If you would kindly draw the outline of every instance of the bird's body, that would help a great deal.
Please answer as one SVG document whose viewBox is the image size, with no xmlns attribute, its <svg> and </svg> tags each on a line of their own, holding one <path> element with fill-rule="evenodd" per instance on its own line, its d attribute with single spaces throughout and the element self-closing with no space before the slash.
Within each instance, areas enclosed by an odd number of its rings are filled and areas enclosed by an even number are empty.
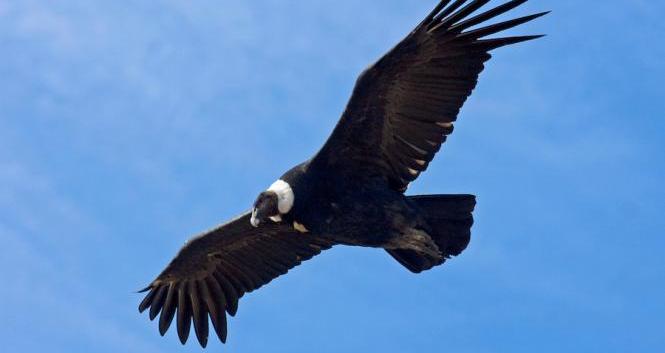
<svg viewBox="0 0 665 353">
<path fill-rule="evenodd" d="M 325 168 L 318 167 L 315 163 L 305 162 L 285 174 L 280 178 L 290 184 L 296 196 L 292 211 L 282 217 L 289 224 L 295 222 L 304 226 L 312 236 L 322 236 L 333 240 L 341 244 L 381 247 L 389 243 L 395 235 L 397 225 L 389 227 L 398 221 L 398 214 L 416 220 L 417 215 L 403 194 L 387 188 L 384 181 L 379 178 L 370 178 L 361 181 L 345 173 L 330 172 Z"/>
<path fill-rule="evenodd" d="M 159 317 L 160 334 L 164 334 L 175 317 L 181 343 L 186 343 L 192 321 L 197 338 L 202 346 L 207 345 L 209 317 L 219 338 L 224 342 L 227 334 L 226 314 L 235 315 L 239 299 L 306 260 L 335 245 L 347 245 L 382 248 L 406 268 L 415 273 L 430 269 L 461 253 L 469 243 L 475 200 L 474 195 L 440 195 L 408 196 L 404 194 L 408 187 L 427 167 L 452 131 L 459 110 L 476 85 L 477 79 L 493 49 L 533 39 L 541 36 L 521 36 L 485 39 L 485 37 L 527 22 L 545 14 L 539 13 L 479 28 L 475 27 L 522 4 L 527 0 L 513 0 L 480 14 L 469 17 L 490 0 L 442 0 L 425 19 L 396 46 L 359 76 L 351 98 L 339 122 L 323 147 L 309 160 L 291 169 L 257 197 L 252 210 L 229 222 L 191 239 L 157 278 L 145 289 L 148 293 L 139 307 L 140 312 L 149 308 L 150 318 Z"/>
<path fill-rule="evenodd" d="M 315 159 L 298 165 L 279 178 L 290 186 L 297 197 L 290 212 L 282 216 L 282 222 L 292 225 L 294 229 L 311 237 L 319 237 L 337 244 L 383 248 L 389 250 L 401 249 L 419 252 L 423 256 L 430 256 L 431 265 L 426 268 L 411 269 L 415 272 L 420 272 L 442 262 L 444 257 L 450 255 L 443 244 L 436 244 L 432 226 L 427 221 L 427 212 L 418 205 L 417 198 L 407 197 L 401 192 L 389 188 L 386 179 L 375 174 L 359 180 L 358 174 L 349 174 L 343 171 L 333 171 L 323 162 Z M 461 246 L 465 247 L 469 239 L 462 234 Z M 474 200 L 472 195 L 459 195 L 463 200 Z M 440 195 L 448 201 L 450 195 Z M 470 228 L 471 219 L 469 210 L 468 220 Z"/>
</svg>

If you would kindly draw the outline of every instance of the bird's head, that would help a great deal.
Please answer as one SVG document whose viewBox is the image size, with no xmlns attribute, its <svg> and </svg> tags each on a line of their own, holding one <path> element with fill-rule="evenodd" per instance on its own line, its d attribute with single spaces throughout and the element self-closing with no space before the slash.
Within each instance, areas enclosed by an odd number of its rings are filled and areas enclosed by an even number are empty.
<svg viewBox="0 0 665 353">
<path fill-rule="evenodd" d="M 257 227 L 269 219 L 277 220 L 278 222 L 281 218 L 278 207 L 278 195 L 273 191 L 265 191 L 260 193 L 253 205 L 251 220 L 252 226 Z"/>
<path fill-rule="evenodd" d="M 257 227 L 268 220 L 275 222 L 281 222 L 281 216 L 287 214 L 292 208 L 294 200 L 294 194 L 292 189 L 288 183 L 282 180 L 278 180 L 270 186 L 267 190 L 260 193 L 253 205 L 251 219 L 250 221 L 253 227 Z"/>
</svg>

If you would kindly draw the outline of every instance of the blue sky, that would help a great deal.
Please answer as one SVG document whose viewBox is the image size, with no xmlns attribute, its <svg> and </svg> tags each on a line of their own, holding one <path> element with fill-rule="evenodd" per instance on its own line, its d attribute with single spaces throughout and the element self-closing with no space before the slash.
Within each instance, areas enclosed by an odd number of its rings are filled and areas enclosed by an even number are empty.
<svg viewBox="0 0 665 353">
<path fill-rule="evenodd" d="M 182 349 L 173 331 L 160 338 L 156 325 L 135 310 L 141 297 L 135 293 L 158 273 L 189 236 L 246 210 L 255 196 L 285 170 L 315 152 L 334 126 L 359 72 L 399 40 L 434 6 L 435 0 L 207 1 L 68 1 L 0 0 L 0 273 L 0 340 L 5 352 L 199 352 L 193 341 Z M 421 351 L 479 352 L 653 352 L 665 345 L 665 189 L 665 102 L 661 80 L 665 76 L 664 3 L 644 0 L 596 2 L 533 0 L 514 14 L 553 9 L 553 13 L 512 33 L 548 33 L 546 39 L 496 51 L 443 150 L 409 193 L 473 193 L 479 196 L 472 242 L 462 256 L 422 275 L 412 275 L 380 250 L 336 247 L 243 299 L 237 317 L 230 320 L 229 345 L 211 341 L 208 351 L 249 352 L 398 352 Z"/>
</svg>

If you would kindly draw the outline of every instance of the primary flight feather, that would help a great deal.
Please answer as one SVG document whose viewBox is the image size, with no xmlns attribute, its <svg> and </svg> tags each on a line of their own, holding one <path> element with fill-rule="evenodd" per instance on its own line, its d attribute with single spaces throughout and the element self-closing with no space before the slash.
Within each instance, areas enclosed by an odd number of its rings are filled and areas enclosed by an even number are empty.
<svg viewBox="0 0 665 353">
<path fill-rule="evenodd" d="M 330 137 L 317 154 L 285 173 L 255 200 L 252 210 L 227 223 L 191 239 L 156 279 L 144 290 L 147 294 L 139 306 L 141 312 L 148 310 L 150 319 L 159 318 L 159 331 L 163 336 L 175 318 L 180 341 L 186 343 L 192 325 L 200 346 L 207 346 L 210 321 L 220 341 L 225 342 L 227 335 L 227 315 L 235 316 L 240 298 L 332 246 L 339 244 L 382 248 L 409 270 L 417 273 L 441 264 L 449 257 L 459 255 L 469 243 L 475 199 L 474 195 L 440 195 L 404 196 L 406 189 L 428 166 L 450 133 L 460 109 L 477 84 L 477 79 L 493 49 L 533 39 L 541 36 L 486 37 L 543 16 L 545 12 L 484 26 L 480 25 L 523 4 L 528 0 L 514 0 L 479 14 L 473 15 L 490 0 L 444 0 L 402 41 L 359 76 L 347 107 Z"/>
</svg>

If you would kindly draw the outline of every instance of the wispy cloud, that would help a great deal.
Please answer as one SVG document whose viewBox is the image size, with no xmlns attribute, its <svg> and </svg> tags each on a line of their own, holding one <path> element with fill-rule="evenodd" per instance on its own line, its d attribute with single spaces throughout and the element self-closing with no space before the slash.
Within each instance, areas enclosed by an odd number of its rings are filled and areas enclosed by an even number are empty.
<svg viewBox="0 0 665 353">
<path fill-rule="evenodd" d="M 118 315 L 107 311 L 118 304 L 104 299 L 107 291 L 89 282 L 84 270 L 95 255 L 87 253 L 91 250 L 89 244 L 97 242 L 103 232 L 96 222 L 88 217 L 69 200 L 54 189 L 47 177 L 36 174 L 17 162 L 0 161 L 0 238 L 3 245 L 0 249 L 0 275 L 8 285 L 4 286 L 2 292 L 3 303 L 0 321 L 5 329 L 3 336 L 4 348 L 13 351 L 29 351 L 43 349 L 46 342 L 57 350 L 85 345 L 101 344 L 106 352 L 119 350 L 147 352 L 157 351 L 119 321 Z M 25 340 L 25 333 L 30 333 L 32 340 Z"/>
<path fill-rule="evenodd" d="M 0 0 L 0 77 L 0 276 L 10 284 L 1 288 L 0 324 L 10 329 L 1 334 L 7 351 L 132 351 L 181 350 L 172 334 L 161 342 L 154 327 L 135 313 L 138 296 L 129 293 L 153 277 L 188 236 L 248 207 L 252 197 L 287 168 L 312 154 L 329 134 L 345 104 L 357 73 L 402 38 L 435 2 L 414 0 L 322 1 L 237 0 L 92 2 L 83 0 L 53 2 Z M 463 111 L 454 134 L 411 192 L 470 192 L 479 194 L 474 239 L 465 254 L 441 268 L 420 276 L 409 275 L 379 250 L 337 249 L 243 300 L 242 316 L 233 320 L 233 350 L 303 351 L 303 346 L 321 348 L 321 332 L 332 332 L 323 349 L 334 351 L 357 349 L 391 351 L 432 348 L 444 342 L 454 351 L 564 350 L 559 342 L 574 342 L 576 349 L 604 347 L 605 337 L 616 337 L 618 347 L 636 349 L 626 332 L 636 328 L 655 341 L 651 328 L 660 326 L 659 279 L 663 199 L 661 92 L 662 3 L 625 0 L 597 6 L 576 1 L 530 1 L 524 11 L 553 9 L 555 13 L 514 33 L 548 33 L 546 39 L 497 52 Z M 652 317 L 635 304 L 650 303 Z M 280 334 L 298 332 L 292 341 Z M 573 332 L 589 332 L 584 341 Z"/>
</svg>

